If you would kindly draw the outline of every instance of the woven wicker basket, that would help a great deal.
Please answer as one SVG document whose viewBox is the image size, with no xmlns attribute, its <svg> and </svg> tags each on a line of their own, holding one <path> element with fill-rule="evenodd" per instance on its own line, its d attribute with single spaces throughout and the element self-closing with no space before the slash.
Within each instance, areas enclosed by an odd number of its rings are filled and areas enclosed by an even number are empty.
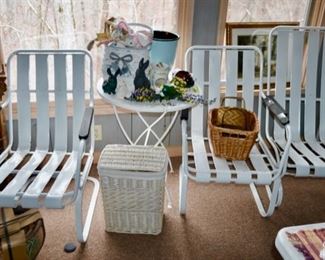
<svg viewBox="0 0 325 260">
<path fill-rule="evenodd" d="M 236 160 L 246 160 L 255 142 L 259 129 L 259 123 L 255 113 L 242 108 L 234 107 L 223 107 L 210 110 L 208 116 L 209 139 L 210 145 L 211 145 L 215 156 L 219 156 L 227 159 Z M 234 97 L 225 97 L 229 99 Z M 224 100 L 220 103 L 223 105 Z"/>
<path fill-rule="evenodd" d="M 100 177 L 104 208 L 105 215 L 106 231 L 111 232 L 143 234 L 158 234 L 162 231 L 165 187 L 165 176 L 167 169 L 168 159 L 166 150 L 162 147 L 121 145 L 107 145 L 102 152 L 98 165 L 98 169 Z"/>
</svg>

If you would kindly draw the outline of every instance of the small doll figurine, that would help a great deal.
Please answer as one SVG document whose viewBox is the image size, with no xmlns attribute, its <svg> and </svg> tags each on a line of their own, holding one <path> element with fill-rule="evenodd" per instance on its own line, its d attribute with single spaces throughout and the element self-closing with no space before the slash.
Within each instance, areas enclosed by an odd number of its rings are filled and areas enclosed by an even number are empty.
<svg viewBox="0 0 325 260">
<path fill-rule="evenodd" d="M 109 69 L 108 67 L 107 72 L 109 76 L 108 80 L 105 80 L 103 83 L 103 89 L 105 93 L 112 94 L 116 94 L 117 81 L 117 77 L 120 73 L 120 69 L 117 69 L 114 75 L 112 73 L 110 67 Z"/>
<path fill-rule="evenodd" d="M 134 79 L 134 83 L 135 89 L 141 88 L 142 87 L 146 88 L 150 88 L 150 84 L 151 85 L 149 80 L 146 76 L 145 71 L 148 67 L 149 65 L 149 61 L 148 59 L 145 63 L 144 60 L 144 58 L 142 58 L 139 63 L 138 69 L 136 71 L 136 75 Z"/>
</svg>

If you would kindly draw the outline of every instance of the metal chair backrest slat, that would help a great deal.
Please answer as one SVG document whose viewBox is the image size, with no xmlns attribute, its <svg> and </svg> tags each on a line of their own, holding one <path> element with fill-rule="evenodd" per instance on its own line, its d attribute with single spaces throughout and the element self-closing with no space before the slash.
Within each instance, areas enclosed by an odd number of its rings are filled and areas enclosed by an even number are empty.
<svg viewBox="0 0 325 260">
<path fill-rule="evenodd" d="M 229 50 L 225 53 L 226 59 L 226 88 L 225 95 L 228 96 L 236 96 L 237 94 L 237 86 L 238 66 L 238 50 Z M 226 100 L 225 106 L 236 106 L 236 104 L 235 100 Z"/>
<path fill-rule="evenodd" d="M 305 121 L 304 127 L 305 131 L 304 132 L 304 138 L 307 140 L 315 140 L 316 130 L 316 117 L 310 115 L 316 115 L 316 97 L 317 75 L 317 68 L 319 52 L 319 32 L 311 31 L 308 39 L 307 46 L 307 63 L 306 72 L 305 103 L 305 114 L 304 119 L 305 117 L 304 123 Z"/>
<path fill-rule="evenodd" d="M 82 118 L 82 113 L 85 107 L 84 101 L 85 97 L 85 91 L 84 93 L 85 85 L 85 74 L 84 70 L 85 66 L 85 59 L 84 55 L 76 54 L 74 54 L 72 59 L 73 63 L 73 100 L 76 100 L 73 104 L 73 111 L 74 115 L 73 120 L 73 150 L 77 150 L 78 148 L 79 142 L 78 137 L 78 133 Z"/>
<path fill-rule="evenodd" d="M 67 151 L 67 142 L 68 138 L 67 133 L 67 94 L 66 96 L 67 91 L 66 58 L 66 54 L 56 54 L 54 56 L 55 90 L 55 133 L 54 142 L 55 140 L 54 149 L 56 150 L 63 151 Z"/>
<path fill-rule="evenodd" d="M 208 88 L 209 86 L 208 93 L 208 99 L 210 100 L 214 100 L 216 101 L 208 104 L 209 109 L 215 108 L 219 106 L 220 104 L 220 91 L 214 91 L 215 85 L 216 83 L 219 87 L 220 86 L 221 76 L 220 78 L 221 72 L 221 63 L 222 51 L 218 50 L 211 50 L 209 56 L 210 54 L 209 63 L 209 80 Z"/>
<path fill-rule="evenodd" d="M 321 69 L 321 78 L 320 89 L 323 90 L 320 94 L 320 98 L 321 100 L 325 100 L 325 66 L 322 66 Z M 319 132 L 319 137 L 322 142 L 325 142 L 325 123 L 321 124 L 320 123 Z M 320 118 L 325 118 L 325 102 L 320 102 Z M 325 62 L 325 41 L 323 37 L 322 50 L 322 57 L 323 65 Z"/>
<path fill-rule="evenodd" d="M 300 139 L 301 122 L 300 117 L 300 113 L 297 113 L 297 104 L 301 104 L 301 97 L 302 91 L 301 87 L 302 75 L 302 69 L 301 65 L 303 62 L 304 35 L 303 32 L 296 31 L 293 32 L 292 45 L 292 54 L 294 53 L 296 55 L 292 55 L 292 70 L 290 77 L 291 85 L 291 98 L 297 101 L 295 102 L 290 102 L 289 106 L 290 112 L 289 116 L 292 129 L 292 135 L 295 140 Z"/>
<path fill-rule="evenodd" d="M 255 55 L 254 51 L 245 51 L 243 54 L 243 71 L 242 88 L 245 89 L 242 94 L 245 101 L 247 103 L 246 108 L 252 111 L 254 110 L 253 103 L 254 105 L 254 90 L 255 74 L 255 70 L 253 69 L 255 65 Z"/>
<path fill-rule="evenodd" d="M 20 104 L 17 106 L 18 118 L 18 149 L 21 150 L 29 150 L 31 142 L 31 118 L 30 105 L 29 82 L 29 56 L 24 54 L 19 54 L 21 55 L 17 55 L 17 104 Z"/>
<path fill-rule="evenodd" d="M 37 149 L 42 150 L 49 150 L 49 123 L 50 125 L 49 118 L 49 110 L 48 81 L 48 67 L 47 63 L 48 55 L 44 54 L 36 56 L 36 86 L 37 118 L 37 122 L 42 122 L 42 124 L 38 124 L 37 135 Z"/>
<path fill-rule="evenodd" d="M 191 121 L 191 127 L 192 131 L 198 134 L 202 134 L 204 130 L 203 125 L 205 122 L 203 116 L 202 118 L 204 106 L 202 105 L 197 105 L 192 111 L 192 118 L 196 119 Z M 198 51 L 198 52 L 193 54 L 193 64 L 192 62 L 193 67 L 193 71 L 202 71 L 204 67 L 204 63 L 205 61 L 204 56 L 205 54 L 203 49 L 202 51 Z M 204 91 L 205 82 L 204 77 L 204 73 L 197 73 L 199 74 L 195 74 L 195 79 L 197 83 L 198 86 L 202 86 Z"/>
</svg>

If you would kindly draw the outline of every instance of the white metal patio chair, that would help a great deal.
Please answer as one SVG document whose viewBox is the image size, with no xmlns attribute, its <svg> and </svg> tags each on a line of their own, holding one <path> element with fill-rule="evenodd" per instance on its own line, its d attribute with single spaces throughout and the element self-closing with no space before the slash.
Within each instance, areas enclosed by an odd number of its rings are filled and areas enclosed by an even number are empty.
<svg viewBox="0 0 325 260">
<path fill-rule="evenodd" d="M 288 169 L 295 169 L 295 176 L 325 177 L 325 123 L 324 119 L 325 115 L 325 40 L 324 36 L 325 32 L 325 27 L 288 27 L 280 26 L 271 30 L 269 37 L 268 58 L 268 86 L 269 90 L 274 88 L 275 93 L 274 95 L 278 102 L 289 111 L 290 122 L 292 129 L 292 144 L 289 154 Z M 285 137 L 279 129 L 275 127 L 272 136 L 280 147 L 284 147 L 286 142 Z M 275 64 L 272 68 L 271 63 Z"/>
<path fill-rule="evenodd" d="M 188 179 L 206 183 L 211 182 L 226 183 L 249 184 L 260 214 L 264 217 L 271 216 L 274 211 L 275 207 L 279 206 L 282 200 L 282 190 L 281 179 L 285 172 L 289 146 L 290 146 L 290 128 L 286 117 L 281 118 L 281 108 L 262 93 L 262 54 L 258 48 L 250 46 L 193 46 L 187 50 L 185 59 L 186 69 L 192 73 L 206 100 L 208 105 L 201 104 L 194 107 L 190 110 L 182 112 L 182 163 L 180 167 L 180 188 L 179 207 L 181 215 L 186 213 L 186 206 Z M 260 133 L 248 159 L 244 161 L 233 161 L 214 156 L 208 142 L 207 119 L 208 110 L 219 106 L 221 95 L 232 96 L 242 96 L 246 102 L 246 108 L 252 111 L 256 108 L 261 124 Z M 271 117 L 269 111 L 275 114 L 275 118 L 282 120 L 283 124 L 279 120 L 274 120 L 277 124 L 281 125 L 287 136 L 287 144 L 283 150 L 278 150 L 276 146 L 264 137 L 269 127 L 268 120 L 273 121 L 274 117 Z M 255 185 L 265 185 L 269 200 L 269 205 L 265 210 Z M 225 83 L 221 81 L 221 70 L 223 61 L 226 72 Z M 239 62 L 241 64 L 242 76 L 238 72 Z M 260 66 L 257 74 L 255 72 L 256 66 Z M 262 114 L 263 105 L 267 107 Z M 186 113 L 190 111 L 190 119 Z M 227 105 L 234 105 L 234 102 Z M 266 124 L 262 117 L 266 119 Z M 239 84 L 242 88 L 240 91 Z"/>
<path fill-rule="evenodd" d="M 0 156 L 0 207 L 47 208 L 61 209 L 71 202 L 75 202 L 75 219 L 78 242 L 86 242 L 89 232 L 99 190 L 99 181 L 88 176 L 93 160 L 94 139 L 93 126 L 93 118 L 92 59 L 88 52 L 80 50 L 19 50 L 10 55 L 7 62 L 8 74 L 8 91 L 6 100 L 1 104 L 1 108 L 8 112 L 9 137 L 10 143 Z M 87 181 L 93 182 L 93 189 L 85 219 L 83 218 L 82 209 L 84 188 Z M 12 113 L 15 108 L 16 114 Z"/>
</svg>

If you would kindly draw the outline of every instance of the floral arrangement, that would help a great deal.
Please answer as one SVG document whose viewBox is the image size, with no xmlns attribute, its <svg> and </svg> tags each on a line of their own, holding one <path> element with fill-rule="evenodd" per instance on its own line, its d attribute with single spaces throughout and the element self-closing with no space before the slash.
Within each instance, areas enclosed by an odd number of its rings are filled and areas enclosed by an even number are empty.
<svg viewBox="0 0 325 260">
<path fill-rule="evenodd" d="M 97 33 L 97 37 L 88 44 L 87 49 L 91 50 L 96 41 L 98 46 L 105 44 L 114 43 L 121 47 L 144 48 L 148 47 L 151 44 L 153 35 L 151 31 L 145 30 L 140 30 L 134 31 L 131 27 L 123 17 L 110 17 L 105 21 L 104 26 L 104 32 Z"/>
<path fill-rule="evenodd" d="M 203 103 L 203 98 L 198 87 L 196 86 L 194 81 L 190 73 L 186 71 L 182 70 L 176 73 L 168 84 L 163 84 L 159 86 L 152 87 L 140 87 L 135 89 L 132 93 L 130 97 L 126 98 L 127 100 L 141 102 L 154 102 L 156 101 L 161 102 L 166 101 L 177 100 L 192 103 Z"/>
</svg>

